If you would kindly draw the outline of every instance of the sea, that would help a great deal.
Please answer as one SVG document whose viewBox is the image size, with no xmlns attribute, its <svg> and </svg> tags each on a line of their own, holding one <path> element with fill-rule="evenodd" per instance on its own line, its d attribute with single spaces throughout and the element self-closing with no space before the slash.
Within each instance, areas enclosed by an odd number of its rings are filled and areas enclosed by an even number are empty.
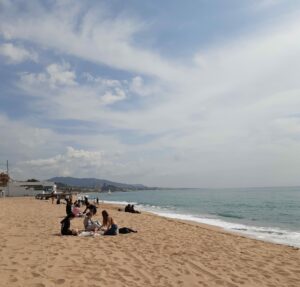
<svg viewBox="0 0 300 287">
<path fill-rule="evenodd" d="M 134 204 L 136 210 L 147 211 L 162 216 L 170 218 L 186 220 L 220 227 L 228 231 L 235 232 L 251 237 L 262 240 L 296 247 L 300 247 L 300 187 L 266 187 L 264 188 L 243 188 L 209 189 L 202 188 L 196 189 L 164 189 L 106 193 L 93 193 L 88 196 L 92 199 L 99 198 L 99 200 L 105 202 L 125 205 L 129 203 Z"/>
</svg>

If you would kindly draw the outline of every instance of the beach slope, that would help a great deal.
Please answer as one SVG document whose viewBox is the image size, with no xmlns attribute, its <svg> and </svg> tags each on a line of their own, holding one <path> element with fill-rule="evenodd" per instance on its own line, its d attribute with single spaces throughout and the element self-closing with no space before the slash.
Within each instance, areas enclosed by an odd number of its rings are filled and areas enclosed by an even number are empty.
<svg viewBox="0 0 300 287">
<path fill-rule="evenodd" d="M 65 205 L 52 205 L 50 201 L 43 201 L 30 198 L 5 198 L 0 200 L 0 258 L 0 286 L 90 286 L 163 286 L 208 286 L 269 286 L 300 286 L 300 251 L 296 248 L 264 242 L 228 233 L 203 225 L 193 224 L 169 219 L 145 213 L 141 214 L 131 214 L 118 211 L 116 206 L 100 204 L 100 211 L 96 216 L 100 220 L 100 213 L 103 208 L 107 209 L 119 225 L 137 229 L 139 233 L 134 233 L 109 237 L 100 236 L 94 237 L 60 237 L 60 222 L 65 214 Z M 82 229 L 82 218 L 72 220 L 72 226 Z"/>
</svg>

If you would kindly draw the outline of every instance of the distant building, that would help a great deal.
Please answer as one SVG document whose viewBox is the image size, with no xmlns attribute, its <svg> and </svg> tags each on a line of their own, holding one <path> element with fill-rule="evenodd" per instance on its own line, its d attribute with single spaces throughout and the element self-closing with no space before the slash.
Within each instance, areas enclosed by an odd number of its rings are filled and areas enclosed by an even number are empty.
<svg viewBox="0 0 300 287">
<path fill-rule="evenodd" d="M 14 197 L 23 196 L 34 196 L 41 193 L 50 193 L 57 190 L 54 182 L 44 181 L 35 182 L 21 181 L 12 181 L 10 182 L 9 182 L 5 190 L 4 189 L 5 195 L 6 196 Z"/>
</svg>

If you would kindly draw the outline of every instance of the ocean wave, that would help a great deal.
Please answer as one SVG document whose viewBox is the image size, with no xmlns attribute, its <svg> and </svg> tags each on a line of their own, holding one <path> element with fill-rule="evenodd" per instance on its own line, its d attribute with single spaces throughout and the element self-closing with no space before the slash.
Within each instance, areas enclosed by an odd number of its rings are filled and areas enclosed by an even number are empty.
<svg viewBox="0 0 300 287">
<path fill-rule="evenodd" d="M 235 219 L 243 219 L 243 217 L 239 216 L 229 213 L 223 213 L 215 214 L 215 216 L 208 214 L 194 214 L 184 213 L 184 211 L 176 210 L 170 206 L 166 207 L 147 204 L 143 205 L 136 202 L 122 201 L 105 200 L 104 203 L 118 204 L 123 205 L 132 204 L 136 205 L 136 209 L 138 210 L 150 212 L 157 215 L 169 218 L 190 221 L 219 227 L 225 230 L 238 233 L 242 235 L 248 236 L 257 239 L 265 241 L 297 247 L 300 247 L 300 232 L 297 232 L 274 227 L 267 227 L 250 225 L 239 223 L 230 222 L 230 218 Z"/>
<path fill-rule="evenodd" d="M 167 209 L 163 210 L 152 207 L 151 208 L 141 205 L 137 205 L 140 209 L 168 218 L 184 220 L 216 226 L 228 231 L 234 232 L 251 237 L 257 239 L 265 241 L 297 247 L 300 247 L 300 232 L 291 231 L 273 227 L 266 227 L 254 226 L 226 221 L 219 218 L 211 218 L 210 215 L 199 215 L 185 214 L 168 210 Z M 226 217 L 230 218 L 229 216 Z"/>
<path fill-rule="evenodd" d="M 122 205 L 127 206 L 125 205 L 131 204 L 136 205 L 137 203 L 137 202 L 121 201 L 115 201 L 101 200 L 100 202 L 106 203 L 109 204 L 113 204 Z"/>
<path fill-rule="evenodd" d="M 243 219 L 244 217 L 237 215 L 236 215 L 229 213 L 217 213 L 217 215 L 221 217 L 232 218 L 239 219 Z"/>
</svg>

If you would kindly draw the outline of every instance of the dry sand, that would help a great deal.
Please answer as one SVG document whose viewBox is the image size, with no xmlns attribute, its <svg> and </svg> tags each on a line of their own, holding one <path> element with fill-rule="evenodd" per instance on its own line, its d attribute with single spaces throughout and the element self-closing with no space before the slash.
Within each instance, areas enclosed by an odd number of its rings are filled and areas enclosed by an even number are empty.
<svg viewBox="0 0 300 287">
<path fill-rule="evenodd" d="M 242 286 L 300 286 L 300 250 L 291 247 L 263 242 L 228 233 L 202 225 L 191 224 L 147 214 L 131 214 L 117 211 L 116 206 L 100 205 L 101 210 L 106 208 L 120 226 L 136 228 L 139 232 L 111 237 L 64 237 L 59 235 L 60 227 L 59 222 L 65 214 L 65 205 L 52 205 L 50 201 L 43 201 L 30 198 L 6 198 L 0 200 L 1 229 L 0 240 L 0 286 L 105 286 Z M 72 220 L 72 227 L 82 228 L 82 218 Z"/>
</svg>

